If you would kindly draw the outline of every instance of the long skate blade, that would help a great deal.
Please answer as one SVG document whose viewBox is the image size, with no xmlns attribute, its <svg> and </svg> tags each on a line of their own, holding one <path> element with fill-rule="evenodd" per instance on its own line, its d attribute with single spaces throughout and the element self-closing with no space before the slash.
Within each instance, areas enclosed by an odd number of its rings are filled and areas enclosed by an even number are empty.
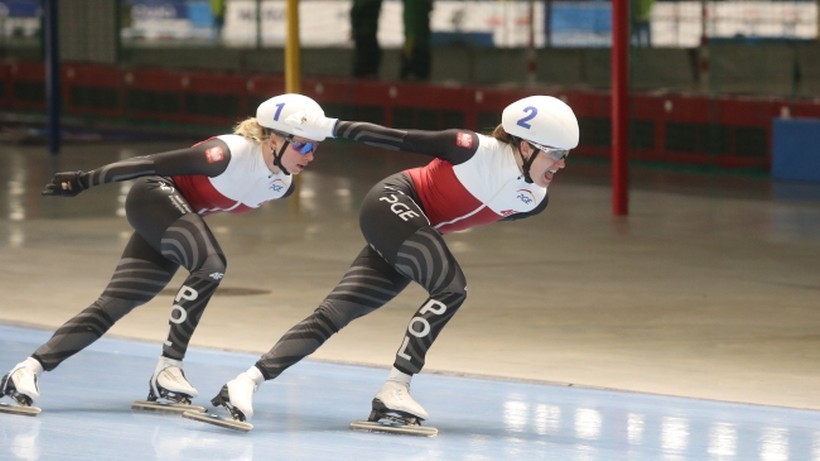
<svg viewBox="0 0 820 461">
<path fill-rule="evenodd" d="M 350 429 L 358 431 L 388 433 L 417 436 L 434 437 L 438 435 L 438 429 L 434 427 L 417 425 L 411 425 L 391 424 L 362 420 L 356 420 L 350 423 Z"/>
<path fill-rule="evenodd" d="M 215 425 L 221 427 L 243 432 L 247 432 L 253 429 L 253 425 L 249 423 L 228 418 L 224 418 L 214 414 L 195 412 L 185 412 L 181 414 L 184 418 Z"/>
<path fill-rule="evenodd" d="M 189 411 L 203 413 L 207 412 L 206 408 L 198 405 L 186 404 L 177 403 L 177 404 L 166 403 L 157 401 L 140 400 L 136 400 L 132 403 L 131 410 L 138 410 L 153 411 L 165 413 L 181 414 Z"/>
<path fill-rule="evenodd" d="M 18 415 L 31 416 L 36 416 L 40 414 L 42 410 L 38 407 L 32 406 L 12 405 L 5 403 L 0 403 L 0 413 L 5 413 Z"/>
</svg>

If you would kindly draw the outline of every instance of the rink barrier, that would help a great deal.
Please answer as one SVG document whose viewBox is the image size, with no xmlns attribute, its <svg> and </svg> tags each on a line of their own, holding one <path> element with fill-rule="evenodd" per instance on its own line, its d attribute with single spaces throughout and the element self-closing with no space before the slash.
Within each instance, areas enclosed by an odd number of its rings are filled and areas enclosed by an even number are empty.
<svg viewBox="0 0 820 461">
<path fill-rule="evenodd" d="M 241 75 L 237 73 L 153 68 L 121 68 L 107 65 L 64 63 L 60 71 L 64 115 L 118 123 L 139 122 L 141 127 L 150 128 L 151 124 L 211 127 L 229 127 L 244 115 L 253 113 L 259 102 L 284 90 L 283 75 Z M 699 95 L 633 93 L 630 97 L 630 159 L 685 165 L 770 170 L 772 160 L 772 119 L 780 117 L 820 118 L 820 101 L 770 99 L 733 96 L 710 97 Z M 537 91 L 522 86 L 490 87 L 393 82 L 311 77 L 302 81 L 302 92 L 321 102 L 327 113 L 345 119 L 363 120 L 404 128 L 438 129 L 463 127 L 488 132 L 498 123 L 500 112 L 509 102 Z M 609 158 L 611 148 L 610 97 L 607 91 L 565 91 L 541 90 L 562 98 L 575 109 L 581 128 L 581 143 L 575 154 L 588 157 Z M 0 100 L 4 112 L 45 113 L 45 70 L 42 62 L 0 62 Z"/>
</svg>

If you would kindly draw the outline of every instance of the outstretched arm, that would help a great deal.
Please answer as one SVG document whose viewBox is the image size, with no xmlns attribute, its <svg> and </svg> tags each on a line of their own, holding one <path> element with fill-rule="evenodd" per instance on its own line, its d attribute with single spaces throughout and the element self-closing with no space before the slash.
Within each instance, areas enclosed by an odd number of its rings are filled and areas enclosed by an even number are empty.
<svg viewBox="0 0 820 461">
<path fill-rule="evenodd" d="M 475 152 L 478 146 L 478 137 L 473 131 L 453 129 L 438 131 L 410 130 L 394 129 L 371 123 L 363 122 L 337 121 L 334 133 L 335 137 L 348 139 L 374 146 L 388 149 L 430 155 L 449 161 L 454 164 L 462 163 L 471 157 Z"/>
<path fill-rule="evenodd" d="M 429 155 L 457 164 L 468 160 L 478 149 L 478 135 L 472 131 L 454 129 L 439 131 L 409 130 L 401 130 L 366 122 L 343 121 L 314 113 L 304 113 L 291 114 L 284 122 L 292 127 L 293 132 L 309 139 L 323 139 L 331 137 L 344 138 L 382 148 Z"/>
<path fill-rule="evenodd" d="M 138 177 L 150 175 L 172 176 L 177 175 L 198 175 L 215 176 L 225 171 L 230 160 L 230 151 L 227 145 L 217 138 L 212 138 L 189 148 L 130 158 L 108 164 L 90 171 L 62 172 L 56 173 L 50 182 L 44 188 L 43 195 L 73 196 L 88 188 L 107 183 L 130 180 Z"/>
</svg>

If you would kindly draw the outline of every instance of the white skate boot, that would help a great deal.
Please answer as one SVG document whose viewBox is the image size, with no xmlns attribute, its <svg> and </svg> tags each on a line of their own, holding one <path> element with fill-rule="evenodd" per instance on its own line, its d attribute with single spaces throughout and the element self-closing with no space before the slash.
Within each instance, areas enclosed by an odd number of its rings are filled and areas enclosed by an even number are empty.
<svg viewBox="0 0 820 461">
<path fill-rule="evenodd" d="M 252 397 L 255 392 L 264 379 L 260 371 L 255 366 L 240 374 L 235 378 L 223 386 L 219 394 L 215 397 L 211 401 L 214 406 L 222 406 L 226 408 L 236 420 L 243 421 L 251 419 L 253 415 Z"/>
<path fill-rule="evenodd" d="M 412 376 L 402 373 L 394 368 L 387 380 L 372 402 L 372 410 L 367 421 L 354 421 L 351 425 L 352 429 L 369 431 L 392 432 L 416 435 L 433 436 L 437 435 L 437 429 L 430 427 L 422 427 L 421 422 L 429 416 L 422 406 L 411 397 L 409 390 Z"/>
<path fill-rule="evenodd" d="M 34 400 L 40 397 L 38 384 L 39 376 L 43 371 L 42 365 L 35 359 L 31 357 L 17 364 L 10 372 L 3 376 L 0 382 L 0 397 L 8 396 L 15 401 L 17 405 L 0 404 L 0 411 L 20 414 L 35 415 L 40 413 L 40 409 L 36 407 L 32 406 Z"/>
<path fill-rule="evenodd" d="M 198 396 L 198 392 L 186 378 L 182 369 L 182 361 L 160 356 L 154 372 L 149 382 L 149 393 L 147 399 L 142 401 L 135 401 L 131 409 L 156 410 L 174 412 L 183 412 L 191 410 L 205 412 L 205 407 L 191 405 L 191 399 Z"/>
<path fill-rule="evenodd" d="M 390 416 L 405 420 L 405 424 L 413 424 L 416 420 L 421 421 L 427 419 L 428 415 L 424 408 L 413 399 L 409 392 L 410 384 L 403 382 L 388 379 L 373 400 L 372 405 L 376 418 L 371 414 L 370 421 L 376 421 L 382 417 Z"/>
<path fill-rule="evenodd" d="M 222 386 L 219 393 L 210 401 L 214 407 L 224 407 L 230 414 L 232 418 L 223 418 L 216 415 L 205 415 L 184 413 L 183 417 L 220 426 L 242 431 L 249 431 L 254 427 L 246 421 L 253 417 L 253 395 L 260 384 L 265 380 L 259 369 L 254 366 Z"/>
<path fill-rule="evenodd" d="M 198 392 L 185 377 L 180 360 L 176 360 L 160 356 L 153 375 L 150 381 L 150 387 L 148 400 L 156 400 L 160 398 L 166 399 L 178 403 L 190 403 L 190 399 L 198 396 Z"/>
</svg>

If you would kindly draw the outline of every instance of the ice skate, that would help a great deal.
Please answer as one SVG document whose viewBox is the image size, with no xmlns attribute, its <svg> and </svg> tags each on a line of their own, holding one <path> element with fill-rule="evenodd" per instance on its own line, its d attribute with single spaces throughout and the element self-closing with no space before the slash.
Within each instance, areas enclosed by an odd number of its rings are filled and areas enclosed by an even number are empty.
<svg viewBox="0 0 820 461">
<path fill-rule="evenodd" d="M 240 374 L 222 387 L 220 391 L 211 401 L 214 407 L 224 407 L 230 415 L 228 419 L 215 414 L 184 413 L 182 417 L 241 431 L 249 431 L 254 427 L 246 421 L 253 416 L 252 398 L 259 385 L 264 379 L 257 368 L 252 367 L 247 371 Z"/>
<path fill-rule="evenodd" d="M 160 357 L 154 372 L 149 382 L 149 393 L 146 400 L 137 400 L 133 402 L 131 409 L 157 411 L 171 413 L 183 413 L 187 411 L 206 412 L 205 407 L 191 404 L 191 399 L 198 395 L 197 390 L 189 383 L 184 374 L 181 361 L 164 357 Z"/>
<path fill-rule="evenodd" d="M 438 429 L 427 426 L 421 426 L 421 422 L 427 418 L 427 412 L 411 396 L 409 392 L 409 380 L 404 382 L 388 379 L 372 402 L 372 410 L 367 421 L 360 420 L 351 422 L 350 429 L 372 432 L 384 432 L 426 436 L 431 437 L 437 435 Z"/>
<path fill-rule="evenodd" d="M 26 360 L 16 365 L 10 372 L 3 376 L 0 382 L 0 398 L 7 396 L 14 401 L 14 404 L 8 404 L 0 401 L 0 412 L 23 415 L 34 416 L 38 415 L 41 411 L 40 407 L 33 406 L 33 400 L 39 397 L 39 389 L 38 384 L 39 374 L 43 371 L 40 363 L 36 360 L 32 358 L 27 358 Z"/>
</svg>

